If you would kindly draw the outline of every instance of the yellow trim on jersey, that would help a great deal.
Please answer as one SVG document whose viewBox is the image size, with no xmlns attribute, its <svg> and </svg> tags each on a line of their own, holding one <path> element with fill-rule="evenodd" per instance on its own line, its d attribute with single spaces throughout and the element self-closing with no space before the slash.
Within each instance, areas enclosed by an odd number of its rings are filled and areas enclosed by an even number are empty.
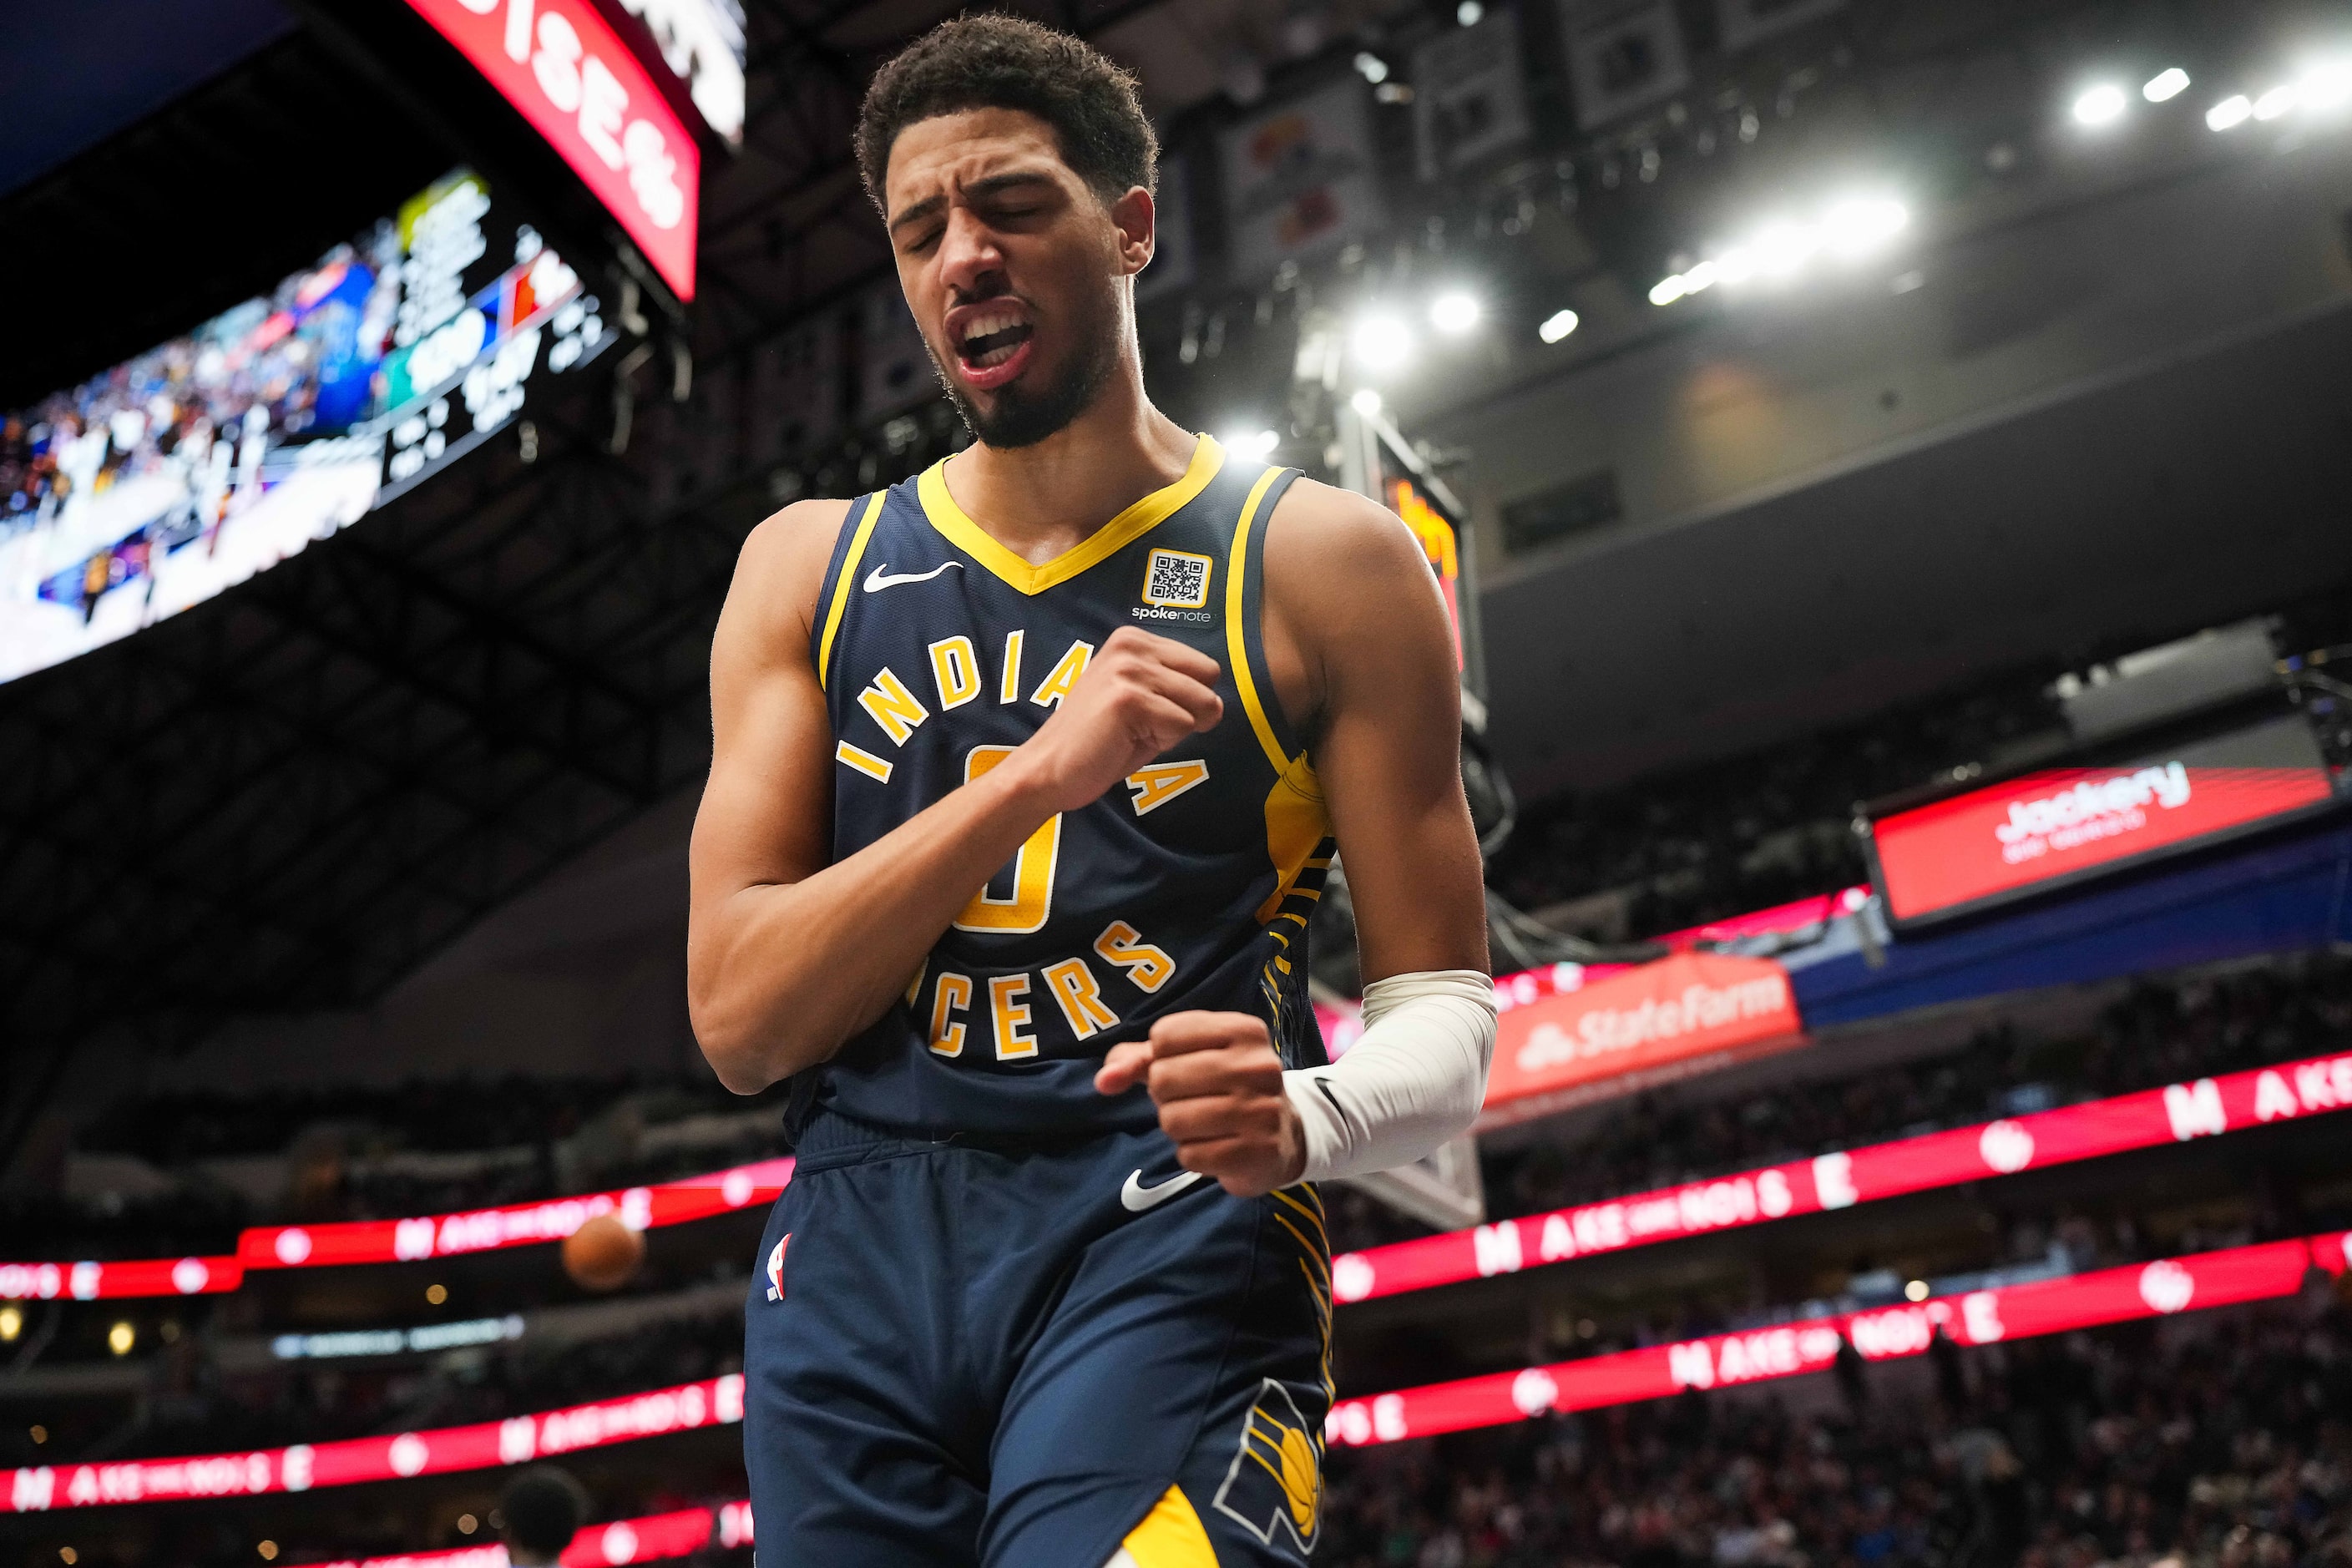
<svg viewBox="0 0 2352 1568">
<path fill-rule="evenodd" d="M 1246 543 L 1254 519 L 1267 489 L 1284 471 L 1278 468 L 1268 468 L 1253 487 L 1241 511 L 1229 559 L 1226 584 L 1226 616 L 1229 660 L 1239 694 L 1260 744 L 1277 774 L 1287 771 L 1291 760 L 1284 755 L 1260 697 L 1247 656 L 1244 586 Z"/>
<path fill-rule="evenodd" d="M 1304 753 L 1286 765 L 1266 796 L 1264 809 L 1268 855 L 1278 878 L 1276 886 L 1255 913 L 1260 926 L 1270 925 L 1280 918 L 1291 918 L 1305 928 L 1306 917 L 1281 909 L 1332 832 L 1319 783 L 1309 758 Z"/>
<path fill-rule="evenodd" d="M 1214 1549 L 1196 1510 L 1179 1488 L 1171 1484 L 1139 1524 L 1125 1537 L 1120 1545 L 1139 1568 L 1218 1568 Z"/>
<path fill-rule="evenodd" d="M 875 492 L 857 524 L 837 581 L 820 641 L 815 672 L 822 690 L 825 687 L 830 652 L 842 620 L 856 569 L 875 527 L 885 500 L 885 492 Z"/>
<path fill-rule="evenodd" d="M 1224 453 L 1215 439 L 1202 434 L 1184 474 L 1178 480 L 1137 500 L 1077 545 L 1045 563 L 1033 565 L 1002 544 L 965 513 L 952 497 L 944 477 L 944 458 L 924 471 L 918 481 L 918 496 L 929 522 L 949 541 L 1016 591 L 1031 596 L 1075 577 L 1111 556 L 1196 498 L 1222 468 Z"/>
</svg>

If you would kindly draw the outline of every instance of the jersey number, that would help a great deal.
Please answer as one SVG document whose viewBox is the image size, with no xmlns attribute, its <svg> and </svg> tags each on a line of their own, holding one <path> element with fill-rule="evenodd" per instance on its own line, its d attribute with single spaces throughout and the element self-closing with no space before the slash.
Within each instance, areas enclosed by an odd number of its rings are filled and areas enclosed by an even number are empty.
<svg viewBox="0 0 2352 1568">
<path fill-rule="evenodd" d="M 951 923 L 955 929 L 973 932 L 1033 933 L 1042 929 L 1049 919 L 1053 881 L 1057 865 L 1062 816 L 1057 813 L 1034 832 L 1013 859 L 1012 897 L 998 900 L 983 886 Z M 976 746 L 967 756 L 964 773 L 966 784 L 986 773 L 1014 749 L 1007 745 Z"/>
</svg>

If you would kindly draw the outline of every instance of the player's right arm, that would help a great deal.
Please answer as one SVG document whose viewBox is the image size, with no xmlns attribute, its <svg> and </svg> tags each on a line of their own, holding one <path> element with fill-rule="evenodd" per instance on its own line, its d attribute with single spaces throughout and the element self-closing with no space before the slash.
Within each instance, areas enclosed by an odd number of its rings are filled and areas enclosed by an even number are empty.
<svg viewBox="0 0 2352 1568">
<path fill-rule="evenodd" d="M 1000 763 L 839 863 L 831 860 L 835 736 L 809 650 L 817 597 L 846 503 L 800 502 L 760 526 L 746 542 L 714 638 L 711 678 L 714 762 L 692 835 L 688 963 L 689 1016 L 707 1058 L 729 1089 L 750 1094 L 823 1060 L 887 1010 L 954 918 L 1032 834 L 1055 813 L 1083 806 L 1186 736 L 1213 727 L 1220 711 L 1214 661 L 1180 643 L 1126 627 L 1107 640 L 1073 691 L 1033 737 Z"/>
</svg>

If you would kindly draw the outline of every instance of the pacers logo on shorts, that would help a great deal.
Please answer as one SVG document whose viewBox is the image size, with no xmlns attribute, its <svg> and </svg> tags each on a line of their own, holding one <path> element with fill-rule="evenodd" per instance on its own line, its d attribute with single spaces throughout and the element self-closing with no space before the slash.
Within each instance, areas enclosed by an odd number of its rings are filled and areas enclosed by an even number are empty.
<svg viewBox="0 0 2352 1568">
<path fill-rule="evenodd" d="M 1303 1553 L 1313 1547 L 1318 1520 L 1320 1483 L 1318 1449 L 1311 1431 L 1287 1389 L 1274 1379 L 1264 1379 L 1258 1397 L 1248 1411 L 1234 1460 L 1213 1502 L 1215 1509 L 1246 1527 L 1265 1543 L 1273 1546 L 1277 1533 L 1286 1533 Z"/>
</svg>

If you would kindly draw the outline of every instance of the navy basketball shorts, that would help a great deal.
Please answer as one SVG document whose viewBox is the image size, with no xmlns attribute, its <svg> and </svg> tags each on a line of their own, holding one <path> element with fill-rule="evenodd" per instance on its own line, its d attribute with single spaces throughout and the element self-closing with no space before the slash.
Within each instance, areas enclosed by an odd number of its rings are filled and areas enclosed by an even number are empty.
<svg viewBox="0 0 2352 1568">
<path fill-rule="evenodd" d="M 800 1138 L 798 1169 L 771 1215 L 747 1306 L 745 1442 L 760 1568 L 1100 1568 L 1124 1547 L 1139 1568 L 1242 1568 L 1305 1563 L 1318 1533 L 1323 1421 L 1330 1403 L 1328 1253 L 1319 1198 L 1305 1184 L 1249 1201 L 1179 1170 L 1171 1143 L 1156 1131 L 1024 1148 L 907 1141 L 821 1112 Z"/>
</svg>

